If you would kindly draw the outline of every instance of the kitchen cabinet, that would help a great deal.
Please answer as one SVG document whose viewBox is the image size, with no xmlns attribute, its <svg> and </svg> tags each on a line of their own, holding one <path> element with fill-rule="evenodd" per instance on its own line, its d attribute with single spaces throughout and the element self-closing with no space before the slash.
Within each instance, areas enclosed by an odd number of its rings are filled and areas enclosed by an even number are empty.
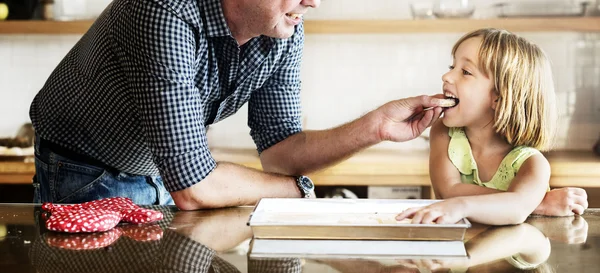
<svg viewBox="0 0 600 273">
<path fill-rule="evenodd" d="M 516 32 L 557 32 L 562 31 L 595 32 L 600 31 L 600 17 L 538 17 L 534 18 L 504 18 L 482 19 L 446 19 L 424 20 L 305 20 L 305 33 L 310 34 L 363 34 L 417 33 L 466 32 L 478 28 L 491 27 L 502 28 Z M 93 24 L 93 20 L 75 21 L 51 21 L 32 20 L 28 21 L 0 21 L 0 34 L 83 34 Z"/>
</svg>

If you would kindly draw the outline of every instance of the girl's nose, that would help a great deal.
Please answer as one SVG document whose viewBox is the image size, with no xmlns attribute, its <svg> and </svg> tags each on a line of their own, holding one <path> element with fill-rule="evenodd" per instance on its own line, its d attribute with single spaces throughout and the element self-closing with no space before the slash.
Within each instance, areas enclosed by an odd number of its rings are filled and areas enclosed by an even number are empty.
<svg viewBox="0 0 600 273">
<path fill-rule="evenodd" d="M 442 75 L 442 80 L 444 83 L 448 83 L 452 84 L 453 83 L 452 78 L 452 74 L 451 76 L 452 70 L 451 70 Z"/>
</svg>

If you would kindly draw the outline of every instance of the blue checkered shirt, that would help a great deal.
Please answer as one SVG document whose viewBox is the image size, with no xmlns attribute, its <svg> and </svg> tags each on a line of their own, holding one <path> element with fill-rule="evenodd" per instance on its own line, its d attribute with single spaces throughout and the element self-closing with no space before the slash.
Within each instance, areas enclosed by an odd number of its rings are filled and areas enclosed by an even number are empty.
<svg viewBox="0 0 600 273">
<path fill-rule="evenodd" d="M 217 165 L 208 148 L 206 134 L 207 126 L 232 115 L 248 101 L 248 126 L 259 153 L 301 130 L 300 77 L 299 73 L 304 37 L 302 24 L 297 27 L 294 35 L 287 39 L 256 37 L 240 47 L 232 36 L 224 18 L 220 0 L 114 0 L 60 63 L 32 102 L 30 116 L 37 134 L 42 138 L 84 155 L 89 156 L 121 171 L 136 175 L 161 176 L 168 191 L 179 191 L 203 180 Z"/>
</svg>

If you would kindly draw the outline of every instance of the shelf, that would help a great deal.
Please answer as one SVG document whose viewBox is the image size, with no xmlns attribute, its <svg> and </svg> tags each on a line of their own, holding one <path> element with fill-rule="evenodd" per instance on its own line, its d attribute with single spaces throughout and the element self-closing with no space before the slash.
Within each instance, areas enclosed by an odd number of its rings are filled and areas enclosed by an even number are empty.
<svg viewBox="0 0 600 273">
<path fill-rule="evenodd" d="M 89 20 L 83 21 L 49 21 L 35 20 L 27 21 L 16 20 L 14 21 L 0 21 L 0 34 L 76 34 L 83 34 L 88 30 L 94 21 Z"/>
<path fill-rule="evenodd" d="M 307 34 L 361 34 L 420 33 L 465 32 L 479 28 L 490 27 L 502 28 L 516 32 L 535 32 L 564 31 L 593 32 L 600 31 L 600 17 L 546 17 L 542 18 L 511 18 L 489 19 L 445 19 L 423 20 L 305 20 L 305 30 Z M 83 34 L 92 25 L 93 21 L 86 21 L 4 21 L 0 22 L 0 34 Z"/>
<path fill-rule="evenodd" d="M 429 33 L 458 32 L 462 33 L 481 28 L 492 27 L 506 29 L 513 32 L 539 32 L 562 31 L 576 31 L 587 32 L 600 31 L 600 17 L 568 17 L 552 18 L 547 17 L 543 18 L 515 18 L 477 19 L 446 19 L 424 20 L 343 20 L 309 21 L 305 21 L 305 29 L 306 33 L 319 34 L 366 34 L 370 33 L 377 34 L 400 33 Z"/>
</svg>

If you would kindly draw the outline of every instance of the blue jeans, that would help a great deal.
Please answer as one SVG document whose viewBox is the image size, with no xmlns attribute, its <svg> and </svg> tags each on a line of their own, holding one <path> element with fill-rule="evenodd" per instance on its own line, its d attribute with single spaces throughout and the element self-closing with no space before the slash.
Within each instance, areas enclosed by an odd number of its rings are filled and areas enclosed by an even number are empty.
<svg viewBox="0 0 600 273">
<path fill-rule="evenodd" d="M 46 147 L 40 146 L 40 139 L 36 136 L 35 151 L 35 164 L 36 174 L 34 178 L 34 203 L 46 202 L 61 203 L 80 203 L 110 197 L 126 197 L 131 198 L 133 202 L 139 205 L 173 205 L 174 203 L 169 193 L 164 186 L 161 177 L 133 175 L 76 161 L 57 154 Z"/>
</svg>

